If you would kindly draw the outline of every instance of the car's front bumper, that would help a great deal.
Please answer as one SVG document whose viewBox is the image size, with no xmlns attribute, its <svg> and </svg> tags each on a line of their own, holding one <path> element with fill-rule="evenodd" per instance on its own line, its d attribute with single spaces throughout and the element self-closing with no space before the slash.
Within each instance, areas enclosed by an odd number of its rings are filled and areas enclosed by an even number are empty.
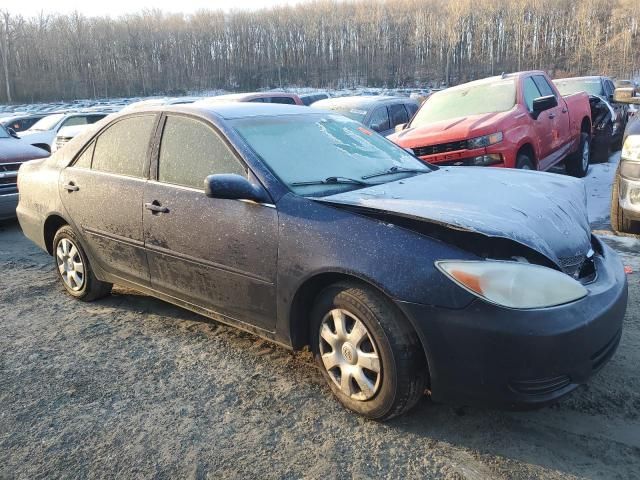
<svg viewBox="0 0 640 480">
<path fill-rule="evenodd" d="M 621 176 L 620 179 L 618 194 L 619 194 L 619 207 L 623 210 L 625 217 L 626 217 L 632 220 L 640 221 L 640 180 L 632 180 Z"/>
<path fill-rule="evenodd" d="M 18 204 L 19 196 L 17 192 L 15 193 L 0 194 L 0 220 L 4 220 L 14 218 L 16 217 L 16 208 Z"/>
<path fill-rule="evenodd" d="M 431 393 L 434 400 L 462 405 L 479 404 L 513 408 L 522 408 L 545 405 L 561 397 L 586 381 L 610 359 L 619 344 L 627 301 L 627 283 L 623 267 L 617 255 L 609 247 L 603 246 L 604 255 L 596 257 L 597 279 L 587 286 L 589 294 L 581 300 L 557 307 L 531 310 L 515 310 L 499 307 L 477 299 L 464 309 L 454 310 L 402 302 L 398 303 L 414 323 L 425 346 L 431 379 Z M 532 288 L 528 284 L 521 288 Z"/>
</svg>

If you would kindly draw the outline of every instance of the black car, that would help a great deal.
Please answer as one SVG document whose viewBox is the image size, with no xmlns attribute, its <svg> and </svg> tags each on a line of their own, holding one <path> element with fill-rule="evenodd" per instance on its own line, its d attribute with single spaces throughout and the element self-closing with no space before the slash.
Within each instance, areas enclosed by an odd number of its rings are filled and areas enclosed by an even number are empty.
<svg viewBox="0 0 640 480">
<path fill-rule="evenodd" d="M 417 158 L 357 122 L 331 112 L 283 105 L 242 103 L 197 106 L 165 106 L 119 114 L 74 140 L 49 160 L 29 162 L 20 170 L 18 217 L 25 234 L 54 257 L 55 269 L 69 295 L 88 302 L 109 294 L 113 283 L 125 285 L 295 349 L 309 345 L 330 388 L 345 406 L 369 418 L 387 419 L 409 410 L 428 389 L 434 400 L 467 404 L 542 405 L 565 395 L 603 366 L 613 354 L 619 342 L 627 300 L 626 276 L 617 255 L 589 231 L 583 187 L 579 180 L 534 172 L 459 167 L 437 168 L 422 164 Z"/>
<path fill-rule="evenodd" d="M 384 136 L 394 133 L 396 125 L 408 123 L 419 108 L 419 103 L 415 100 L 404 97 L 378 96 L 350 96 L 333 98 L 315 102 L 311 107 L 320 109 L 334 111 L 359 122 Z"/>
<path fill-rule="evenodd" d="M 309 106 L 314 103 L 318 101 L 328 99 L 329 97 L 330 96 L 326 93 L 309 93 L 305 94 L 300 94 L 299 96 L 305 106 Z"/>
<path fill-rule="evenodd" d="M 8 129 L 10 129 L 18 133 L 25 131 L 32 127 L 33 125 L 46 116 L 50 115 L 50 113 L 40 113 L 38 114 L 18 114 L 0 118 L 0 125 Z"/>
<path fill-rule="evenodd" d="M 597 162 L 607 162 L 612 149 L 620 149 L 622 138 L 628 117 L 628 106 L 614 101 L 614 93 L 615 87 L 613 82 L 609 77 L 597 76 L 558 79 L 553 80 L 560 93 L 564 96 L 583 91 L 589 94 L 592 117 L 592 161 Z"/>
</svg>

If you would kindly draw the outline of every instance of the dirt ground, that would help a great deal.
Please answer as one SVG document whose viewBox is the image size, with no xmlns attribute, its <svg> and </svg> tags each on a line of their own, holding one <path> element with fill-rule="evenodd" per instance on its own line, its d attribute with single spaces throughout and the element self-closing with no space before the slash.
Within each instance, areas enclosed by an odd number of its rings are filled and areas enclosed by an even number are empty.
<svg viewBox="0 0 640 480">
<path fill-rule="evenodd" d="M 640 240 L 605 236 L 635 273 L 630 274 L 630 301 L 620 346 L 612 361 L 587 384 L 550 408 L 522 413 L 473 408 L 456 409 L 424 399 L 412 413 L 385 424 L 364 420 L 337 405 L 308 354 L 292 352 L 146 296 L 116 288 L 112 297 L 88 305 L 64 295 L 55 275 L 51 258 L 24 238 L 16 222 L 0 222 L 0 478 L 293 478 L 397 479 L 402 478 L 491 479 L 568 478 L 638 478 L 640 460 Z"/>
</svg>

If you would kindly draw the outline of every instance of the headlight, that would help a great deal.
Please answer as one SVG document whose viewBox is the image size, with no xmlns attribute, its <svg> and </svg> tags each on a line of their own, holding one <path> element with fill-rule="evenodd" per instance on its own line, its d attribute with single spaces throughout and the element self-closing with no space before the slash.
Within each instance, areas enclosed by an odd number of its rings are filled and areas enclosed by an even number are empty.
<svg viewBox="0 0 640 480">
<path fill-rule="evenodd" d="M 469 149 L 480 148 L 489 146 L 500 142 L 503 140 L 503 136 L 502 132 L 498 132 L 493 134 L 473 138 L 468 140 L 467 143 Z"/>
<path fill-rule="evenodd" d="M 634 179 L 640 179 L 640 135 L 629 135 L 624 143 L 621 156 L 620 174 L 624 177 Z"/>
<path fill-rule="evenodd" d="M 488 261 L 436 261 L 436 267 L 455 283 L 475 295 L 491 303 L 508 308 L 521 309 L 529 309 L 550 307 L 568 303 L 577 300 L 586 296 L 588 292 L 580 283 L 567 275 L 552 269 L 536 265 L 507 261 Z"/>
</svg>

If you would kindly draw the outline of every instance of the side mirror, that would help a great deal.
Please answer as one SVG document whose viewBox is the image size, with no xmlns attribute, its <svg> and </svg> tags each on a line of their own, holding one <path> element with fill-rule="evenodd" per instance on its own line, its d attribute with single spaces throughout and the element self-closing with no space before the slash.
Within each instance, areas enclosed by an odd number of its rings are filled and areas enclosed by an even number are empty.
<svg viewBox="0 0 640 480">
<path fill-rule="evenodd" d="M 557 98 L 553 95 L 549 95 L 547 96 L 539 97 L 533 100 L 533 106 L 532 104 L 534 118 L 537 119 L 540 114 L 541 113 L 552 108 L 554 108 L 558 105 Z"/>
<path fill-rule="evenodd" d="M 403 123 L 395 126 L 395 133 L 401 132 L 402 130 L 406 129 L 407 125 L 407 123 Z"/>
<path fill-rule="evenodd" d="M 622 87 L 624 88 L 616 88 L 613 95 L 615 103 L 631 104 L 640 105 L 640 97 L 635 96 L 635 92 L 634 88 Z"/>
<path fill-rule="evenodd" d="M 19 139 L 20 138 L 13 128 L 7 128 L 7 131 L 10 136 L 14 138 Z"/>
<path fill-rule="evenodd" d="M 212 198 L 246 200 L 258 202 L 264 202 L 268 201 L 267 196 L 263 189 L 252 184 L 243 176 L 235 174 L 215 174 L 207 177 L 204 182 L 205 186 L 205 196 Z"/>
</svg>

